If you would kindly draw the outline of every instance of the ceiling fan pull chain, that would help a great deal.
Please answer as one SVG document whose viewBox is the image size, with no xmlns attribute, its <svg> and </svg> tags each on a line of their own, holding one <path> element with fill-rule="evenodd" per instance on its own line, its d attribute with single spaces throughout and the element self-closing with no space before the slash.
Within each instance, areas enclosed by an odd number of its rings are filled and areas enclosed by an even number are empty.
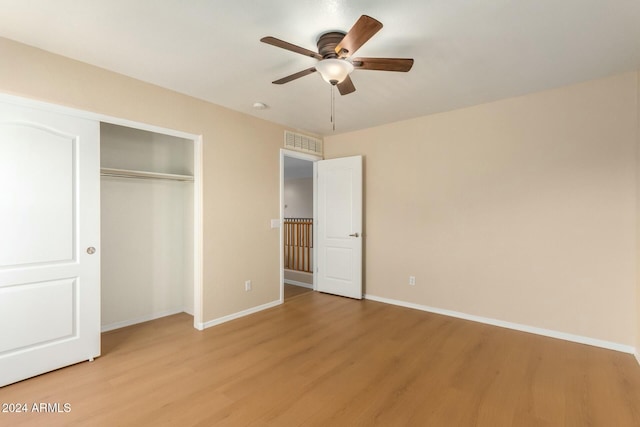
<svg viewBox="0 0 640 427">
<path fill-rule="evenodd" d="M 331 120 L 333 131 L 335 131 L 335 85 L 331 85 Z"/>
</svg>

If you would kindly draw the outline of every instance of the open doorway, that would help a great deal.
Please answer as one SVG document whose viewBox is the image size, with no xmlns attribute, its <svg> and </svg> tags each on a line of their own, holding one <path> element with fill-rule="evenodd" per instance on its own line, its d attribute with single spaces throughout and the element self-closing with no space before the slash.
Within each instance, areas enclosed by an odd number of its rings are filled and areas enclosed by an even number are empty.
<svg viewBox="0 0 640 427">
<path fill-rule="evenodd" d="M 320 157 L 282 149 L 281 153 L 280 196 L 281 208 L 280 212 L 281 234 L 280 244 L 281 274 L 281 301 L 291 298 L 315 289 L 315 255 L 314 251 L 315 231 L 315 181 L 314 164 Z"/>
</svg>

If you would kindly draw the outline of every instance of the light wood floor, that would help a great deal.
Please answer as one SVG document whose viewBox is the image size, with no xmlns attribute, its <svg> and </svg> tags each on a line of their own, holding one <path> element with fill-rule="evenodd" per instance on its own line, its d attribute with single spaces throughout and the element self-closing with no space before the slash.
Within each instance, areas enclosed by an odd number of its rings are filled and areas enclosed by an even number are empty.
<svg viewBox="0 0 640 427">
<path fill-rule="evenodd" d="M 312 289 L 300 286 L 287 284 L 285 282 L 284 287 L 284 296 L 285 300 L 304 294 L 308 292 L 312 292 Z"/>
<path fill-rule="evenodd" d="M 193 329 L 191 316 L 181 314 L 111 332 L 103 335 L 103 356 L 90 363 L 83 363 L 0 389 L 0 402 L 57 402 L 71 404 L 71 413 L 39 414 L 0 414 L 0 425 L 67 426 L 193 426 L 373 426 L 640 426 L 640 367 L 630 355 L 368 301 L 357 301 L 311 292 L 292 299 L 278 307 L 199 332 Z"/>
</svg>

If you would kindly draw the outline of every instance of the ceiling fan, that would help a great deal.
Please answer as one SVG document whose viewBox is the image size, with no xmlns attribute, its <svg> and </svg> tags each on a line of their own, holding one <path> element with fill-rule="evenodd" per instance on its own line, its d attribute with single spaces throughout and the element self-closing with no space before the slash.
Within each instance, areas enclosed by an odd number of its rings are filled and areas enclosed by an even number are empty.
<svg viewBox="0 0 640 427">
<path fill-rule="evenodd" d="M 283 84 L 318 71 L 325 81 L 337 87 L 341 95 L 346 95 L 355 91 L 355 87 L 349 75 L 355 69 L 385 71 L 408 72 L 412 67 L 414 60 L 406 58 L 355 58 L 348 60 L 355 52 L 383 27 L 382 22 L 363 14 L 348 32 L 334 31 L 324 33 L 320 35 L 317 41 L 318 53 L 273 37 L 264 37 L 259 41 L 316 59 L 320 61 L 315 66 L 290 75 L 272 82 L 276 84 Z"/>
</svg>

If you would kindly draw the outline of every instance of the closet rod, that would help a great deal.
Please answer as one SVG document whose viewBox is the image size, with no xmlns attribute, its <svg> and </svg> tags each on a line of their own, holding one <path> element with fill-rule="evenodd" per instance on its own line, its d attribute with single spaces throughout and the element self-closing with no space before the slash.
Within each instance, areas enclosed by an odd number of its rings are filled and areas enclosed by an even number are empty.
<svg viewBox="0 0 640 427">
<path fill-rule="evenodd" d="M 184 181 L 193 182 L 194 180 L 193 176 L 185 175 L 172 174 L 152 172 L 131 170 L 108 168 L 101 168 L 100 171 L 101 176 L 126 178 L 143 179 L 158 179 L 180 181 Z"/>
</svg>

